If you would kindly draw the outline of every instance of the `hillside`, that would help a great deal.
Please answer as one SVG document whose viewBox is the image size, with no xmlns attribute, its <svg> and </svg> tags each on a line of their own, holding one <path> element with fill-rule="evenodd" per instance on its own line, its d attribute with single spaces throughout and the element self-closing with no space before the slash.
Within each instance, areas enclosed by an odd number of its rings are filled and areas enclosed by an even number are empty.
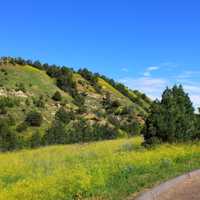
<svg viewBox="0 0 200 200">
<path fill-rule="evenodd" d="M 68 200 L 124 200 L 130 195 L 134 197 L 136 193 L 176 176 L 191 171 L 200 167 L 200 146 L 199 142 L 195 144 L 164 144 L 149 150 L 141 146 L 142 139 L 139 137 L 134 138 L 114 140 L 87 144 L 64 145 L 48 147 L 35 150 L 24 150 L 19 152 L 9 153 L 0 153 L 0 200 Z"/>
<path fill-rule="evenodd" d="M 138 91 L 134 91 L 130 90 L 121 84 L 119 84 L 108 78 L 91 72 L 86 69 L 80 70 L 77 72 L 72 69 L 66 67 L 62 67 L 54 65 L 42 64 L 38 61 L 25 60 L 18 58 L 3 57 L 0 61 L 0 119 L 5 121 L 9 124 L 8 128 L 15 132 L 15 136 L 19 139 L 18 146 L 25 147 L 32 145 L 48 144 L 69 143 L 105 139 L 109 139 L 131 135 L 139 134 L 141 130 L 151 102 L 146 96 Z M 37 122 L 36 115 L 42 122 Z M 59 134 L 55 132 L 59 130 Z"/>
</svg>

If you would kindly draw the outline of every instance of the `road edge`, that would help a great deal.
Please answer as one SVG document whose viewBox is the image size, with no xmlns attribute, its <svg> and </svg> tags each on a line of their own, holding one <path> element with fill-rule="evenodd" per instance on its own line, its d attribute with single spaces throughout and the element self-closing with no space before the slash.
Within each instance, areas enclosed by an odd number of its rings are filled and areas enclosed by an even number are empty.
<svg viewBox="0 0 200 200">
<path fill-rule="evenodd" d="M 139 200 L 156 200 L 154 199 L 162 193 L 165 192 L 171 188 L 174 187 L 180 183 L 186 180 L 194 177 L 198 175 L 199 177 L 200 175 L 200 169 L 199 169 L 177 177 L 173 179 L 163 183 L 153 188 L 148 191 L 141 194 L 137 197 L 132 199 Z"/>
</svg>

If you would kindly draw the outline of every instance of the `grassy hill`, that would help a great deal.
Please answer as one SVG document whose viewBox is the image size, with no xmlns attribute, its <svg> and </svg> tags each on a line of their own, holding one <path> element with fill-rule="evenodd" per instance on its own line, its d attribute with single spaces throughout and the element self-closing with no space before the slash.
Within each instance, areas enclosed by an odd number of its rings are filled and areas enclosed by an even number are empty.
<svg viewBox="0 0 200 200">
<path fill-rule="evenodd" d="M 42 64 L 38 61 L 34 62 L 17 58 L 3 57 L 0 61 L 0 108 L 0 120 L 6 119 L 8 121 L 12 121 L 9 126 L 15 133 L 20 140 L 20 145 L 28 147 L 32 136 L 38 131 L 41 138 L 33 138 L 41 141 L 39 142 L 45 144 L 44 137 L 47 130 L 53 127 L 55 132 L 57 124 L 62 119 L 57 119 L 58 113 L 60 111 L 59 117 L 65 117 L 66 122 L 63 122 L 63 127 L 59 123 L 59 128 L 63 128 L 61 132 L 65 132 L 64 139 L 59 138 L 59 143 L 67 143 L 92 140 L 109 139 L 130 135 L 138 134 L 142 128 L 144 120 L 148 113 L 148 109 L 151 103 L 149 99 L 138 91 L 134 91 L 130 90 L 121 84 L 116 83 L 112 84 L 109 80 L 103 76 L 96 74 L 84 69 L 77 72 L 71 69 L 54 65 Z M 32 112 L 37 112 L 41 115 L 42 123 L 38 126 L 31 125 L 26 123 L 27 115 Z M 74 136 L 76 129 L 81 130 L 80 126 L 82 126 L 83 134 Z M 53 97 L 55 93 L 59 93 L 61 99 L 56 101 Z M 73 129 L 74 133 L 67 133 Z M 104 133 L 100 136 L 102 129 Z M 70 115 L 71 119 L 66 119 Z M 93 135 L 91 138 L 89 134 Z"/>
<path fill-rule="evenodd" d="M 200 167 L 200 143 L 192 144 L 165 144 L 149 150 L 145 149 L 141 146 L 142 138 L 136 137 L 131 139 L 123 139 L 100 142 L 88 144 L 83 144 L 53 146 L 34 150 L 25 150 L 18 152 L 0 154 L 0 200 L 19 200 L 23 199 L 30 200 L 53 200 L 57 199 L 62 200 L 78 200 L 82 199 L 93 200 L 109 200 L 107 199 L 119 200 L 126 199 L 129 195 L 133 194 L 133 196 L 139 192 L 163 181 Z"/>
</svg>

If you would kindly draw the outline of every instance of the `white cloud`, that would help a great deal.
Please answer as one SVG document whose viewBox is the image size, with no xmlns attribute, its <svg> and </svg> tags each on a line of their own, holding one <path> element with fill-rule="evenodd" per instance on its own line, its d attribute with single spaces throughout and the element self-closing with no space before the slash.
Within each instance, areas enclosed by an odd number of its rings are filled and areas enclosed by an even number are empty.
<svg viewBox="0 0 200 200">
<path fill-rule="evenodd" d="M 190 97 L 192 101 L 195 108 L 199 108 L 200 106 L 200 95 L 190 95 Z"/>
<path fill-rule="evenodd" d="M 130 88 L 132 89 L 136 89 L 143 92 L 149 96 L 150 98 L 155 99 L 157 98 L 160 99 L 162 93 L 167 86 L 171 87 L 174 84 L 182 84 L 185 90 L 189 95 L 196 109 L 200 106 L 200 80 L 199 82 L 200 71 L 196 70 L 197 71 L 191 70 L 182 70 L 181 67 L 177 68 L 178 64 L 168 63 L 161 63 L 160 65 L 156 66 L 151 66 L 145 69 L 145 70 L 142 75 L 138 78 L 126 77 L 118 81 L 122 82 Z M 159 77 L 154 77 L 152 72 L 157 70 L 161 70 L 162 68 L 162 75 Z M 171 70 L 175 68 L 176 68 L 178 69 L 176 70 Z"/>
<path fill-rule="evenodd" d="M 186 91 L 186 93 L 187 91 L 195 107 L 196 108 L 200 107 L 200 84 L 198 83 L 193 82 L 193 84 L 191 85 L 184 85 L 183 83 L 183 86 Z"/>
<path fill-rule="evenodd" d="M 161 68 L 158 66 L 152 66 L 148 67 L 145 71 L 143 75 L 146 77 L 147 77 L 151 76 L 151 72 L 154 71 L 158 70 Z"/>
<path fill-rule="evenodd" d="M 161 67 L 155 66 L 151 66 L 146 69 L 149 71 L 154 71 L 159 69 Z"/>
</svg>

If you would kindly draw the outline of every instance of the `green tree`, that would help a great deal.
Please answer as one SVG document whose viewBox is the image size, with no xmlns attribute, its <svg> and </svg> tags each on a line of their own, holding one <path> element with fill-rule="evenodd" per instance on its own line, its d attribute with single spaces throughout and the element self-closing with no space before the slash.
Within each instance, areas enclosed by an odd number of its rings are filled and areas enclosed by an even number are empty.
<svg viewBox="0 0 200 200">
<path fill-rule="evenodd" d="M 67 131 L 66 130 L 65 124 L 60 121 L 56 120 L 55 120 L 52 125 L 46 132 L 44 136 L 45 145 L 46 144 L 64 144 L 68 143 Z"/>
<path fill-rule="evenodd" d="M 175 86 L 171 89 L 167 88 L 163 93 L 161 102 L 157 101 L 153 103 L 150 114 L 146 121 L 144 132 L 144 136 L 146 143 L 151 143 L 155 141 L 171 142 L 176 141 L 184 141 L 192 139 L 194 135 L 195 131 L 195 120 L 194 109 L 191 101 L 187 93 L 185 93 L 182 86 Z"/>
</svg>

